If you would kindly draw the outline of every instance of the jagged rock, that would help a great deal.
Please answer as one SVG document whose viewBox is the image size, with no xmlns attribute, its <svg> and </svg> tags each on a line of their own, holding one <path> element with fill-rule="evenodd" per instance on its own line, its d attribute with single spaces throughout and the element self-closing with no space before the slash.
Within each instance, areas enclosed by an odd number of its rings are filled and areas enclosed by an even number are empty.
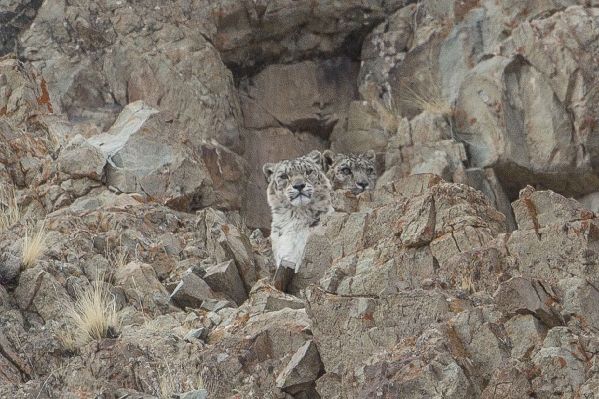
<svg viewBox="0 0 599 399">
<path fill-rule="evenodd" d="M 498 368 L 510 355 L 510 347 L 508 335 L 505 329 L 500 323 L 501 314 L 495 310 L 488 307 L 477 307 L 479 308 L 465 311 L 452 318 L 449 324 L 452 336 L 454 334 L 459 339 L 471 362 L 476 365 L 476 368 L 470 371 L 472 379 L 478 379 L 477 386 L 481 386 L 484 381 L 488 380 L 496 368 Z"/>
<path fill-rule="evenodd" d="M 313 341 L 308 341 L 293 355 L 290 361 L 278 375 L 276 381 L 277 386 L 290 394 L 295 395 L 308 392 L 313 390 L 315 385 L 315 381 L 318 377 L 323 367 L 320 358 L 317 348 Z"/>
<path fill-rule="evenodd" d="M 218 203 L 231 208 L 240 208 L 242 195 L 238 181 L 244 173 L 242 163 L 236 156 L 217 144 L 209 144 L 195 139 L 192 132 L 173 121 L 171 116 L 162 113 L 141 101 L 137 101 L 126 106 L 112 127 L 105 133 L 93 137 L 88 141 L 103 152 L 108 162 L 106 177 L 107 183 L 122 192 L 130 193 L 135 192 L 157 198 L 177 209 L 189 211 L 200 207 Z M 227 168 L 220 168 L 216 165 L 222 162 L 227 164 Z M 162 132 L 167 129 L 172 133 L 166 138 Z M 187 145 L 192 140 L 193 147 Z"/>
<path fill-rule="evenodd" d="M 586 280 L 576 277 L 561 279 L 558 285 L 562 293 L 561 300 L 563 307 L 562 314 L 565 318 L 572 317 L 579 319 L 585 325 L 595 328 L 599 327 L 599 315 L 595 305 L 599 299 L 599 292 L 594 282 L 594 276 Z"/>
<path fill-rule="evenodd" d="M 69 300 L 68 294 L 61 284 L 50 274 L 38 267 L 34 267 L 23 271 L 20 275 L 19 279 L 19 283 L 15 291 L 15 300 L 20 309 L 24 311 L 30 311 L 38 313 L 43 320 L 61 320 L 66 316 L 62 304 Z"/>
<path fill-rule="evenodd" d="M 208 331 L 206 328 L 198 328 L 200 329 L 195 329 L 191 330 L 185 335 L 184 339 L 189 341 L 193 339 L 198 339 L 203 340 L 207 337 Z"/>
<path fill-rule="evenodd" d="M 21 259 L 16 256 L 12 254 L 7 252 L 2 257 L 0 260 L 0 284 L 5 284 L 10 283 L 17 279 L 21 270 Z"/>
<path fill-rule="evenodd" d="M 530 187 L 521 193 L 521 199 L 514 203 L 514 208 L 517 212 L 517 223 L 523 227 L 512 233 L 507 242 L 507 248 L 510 254 L 516 258 L 519 271 L 525 276 L 545 279 L 551 283 L 556 283 L 560 278 L 580 277 L 588 275 L 594 275 L 598 263 L 594 260 L 595 244 L 598 239 L 599 226 L 597 220 L 593 218 L 593 213 L 581 207 L 576 201 L 567 199 L 550 191 L 535 192 Z"/>
<path fill-rule="evenodd" d="M 447 299 L 441 292 L 431 291 L 413 290 L 387 294 L 379 298 L 362 296 L 339 296 L 326 293 L 318 288 L 313 288 L 306 291 L 307 311 L 313 321 L 313 331 L 319 345 L 319 351 L 327 372 L 342 372 L 363 361 L 374 352 L 392 348 L 398 339 L 412 335 L 418 335 L 431 324 L 448 318 L 450 312 Z"/>
<path fill-rule="evenodd" d="M 90 144 L 82 136 L 76 136 L 74 140 L 70 142 L 68 146 L 61 151 L 58 159 L 59 165 L 59 170 L 76 178 L 86 177 L 95 180 L 100 180 L 103 175 L 104 167 L 106 164 L 106 158 L 98 148 Z"/>
<path fill-rule="evenodd" d="M 537 369 L 537 373 L 535 377 L 532 381 L 532 386 L 536 394 L 543 396 L 562 395 L 573 397 L 580 387 L 586 380 L 585 376 L 586 362 L 588 355 L 583 347 L 578 341 L 578 337 L 564 327 L 555 327 L 549 331 L 543 343 L 543 347 L 532 357 L 532 361 Z"/>
<path fill-rule="evenodd" d="M 528 314 L 518 315 L 513 317 L 505 323 L 505 330 L 510 339 L 512 347 L 511 350 L 511 358 L 519 360 L 525 360 L 534 349 L 539 346 L 546 333 L 547 329 L 535 316 Z"/>
<path fill-rule="evenodd" d="M 513 207 L 516 221 L 520 230 L 538 230 L 552 225 L 578 221 L 589 220 L 594 218 L 593 212 L 585 208 L 577 201 L 571 198 L 567 198 L 552 191 L 536 191 L 529 186 L 520 192 L 520 198 L 513 203 Z"/>
<path fill-rule="evenodd" d="M 3 116 L 3 120 L 8 122 L 14 126 L 21 123 L 26 123 L 29 118 L 36 115 L 41 115 L 52 113 L 53 109 L 52 105 L 48 96 L 48 86 L 46 80 L 35 69 L 31 64 L 22 62 L 15 59 L 8 58 L 0 60 L 0 114 Z"/>
<path fill-rule="evenodd" d="M 171 299 L 180 307 L 186 307 L 199 308 L 204 300 L 214 298 L 214 294 L 208 284 L 201 278 L 191 271 L 190 271 L 184 275 L 179 283 L 170 295 Z"/>
<path fill-rule="evenodd" d="M 581 37 L 570 28 L 571 24 L 597 24 L 587 11 L 576 6 L 533 23 L 524 21 L 514 32 L 512 36 L 502 47 L 502 55 L 478 63 L 471 71 L 460 88 L 456 106 L 456 124 L 461 136 L 470 144 L 472 165 L 482 167 L 493 166 L 500 180 L 506 182 L 508 191 L 514 192 L 533 179 L 547 187 L 574 195 L 578 195 L 593 191 L 599 183 L 593 173 L 593 167 L 586 156 L 576 150 L 577 145 L 589 146 L 587 152 L 595 154 L 594 144 L 587 141 L 583 121 L 595 100 L 586 100 L 582 94 L 589 81 L 581 80 L 575 94 L 567 98 L 564 83 L 574 76 L 578 68 L 586 69 L 588 53 L 575 44 L 580 40 L 589 40 L 584 33 Z M 547 47 L 558 38 L 562 40 L 571 40 L 570 55 L 562 58 L 551 50 L 542 56 L 536 55 L 539 49 Z M 569 104 L 581 102 L 577 113 L 571 114 L 566 110 Z M 506 133 L 506 128 L 511 132 L 518 131 L 514 135 Z M 552 74 L 552 70 L 559 70 L 561 74 Z M 515 119 L 508 115 L 521 115 Z M 574 143 L 571 137 L 578 137 Z M 534 87 L 528 84 L 535 81 Z"/>
<path fill-rule="evenodd" d="M 428 329 L 416 340 L 408 338 L 400 341 L 393 351 L 373 355 L 368 362 L 355 371 L 358 384 L 353 387 L 349 384 L 342 386 L 340 392 L 351 397 L 382 397 L 386 398 L 401 397 L 411 397 L 420 398 L 433 397 L 440 394 L 450 398 L 471 397 L 476 396 L 476 389 L 470 381 L 461 367 L 452 357 L 455 345 L 438 329 Z"/>
<path fill-rule="evenodd" d="M 169 298 L 167 291 L 157 278 L 155 270 L 148 264 L 136 261 L 133 261 L 116 270 L 114 278 L 118 286 L 124 289 L 127 298 L 142 308 L 147 308 L 152 311 L 156 311 L 160 309 L 168 308 Z"/>
<path fill-rule="evenodd" d="M 496 247 L 493 243 L 489 243 L 489 246 L 477 249 L 463 251 L 450 257 L 439 263 L 439 267 L 435 273 L 438 280 L 450 287 L 461 289 L 470 292 L 476 292 L 483 291 L 491 294 L 495 292 L 500 283 L 509 279 L 516 268 L 513 266 L 513 262 Z M 435 259 L 439 260 L 439 256 Z"/>
<path fill-rule="evenodd" d="M 213 258 L 219 263 L 232 259 L 234 260 L 246 291 L 249 292 L 251 288 L 258 278 L 258 273 L 255 262 L 251 244 L 247 235 L 243 231 L 246 227 L 231 223 L 223 213 L 212 209 L 200 212 L 200 222 L 207 245 L 207 250 L 211 253 Z"/>
<path fill-rule="evenodd" d="M 234 300 L 239 305 L 248 298 L 242 281 L 240 277 L 236 266 L 234 260 L 229 260 L 206 268 L 202 279 L 209 285 L 212 290 L 224 293 Z"/>
<path fill-rule="evenodd" d="M 225 384 L 217 383 L 210 392 L 211 395 L 226 397 L 230 393 L 233 387 L 237 387 L 237 391 L 251 393 L 260 397 L 272 394 L 278 390 L 272 370 L 282 370 L 289 361 L 294 353 L 310 339 L 311 322 L 303 309 L 286 309 L 265 313 L 246 313 L 242 310 L 233 323 L 227 326 L 219 326 L 209 334 L 207 341 L 209 345 L 208 349 L 201 354 L 203 364 L 212 369 L 213 375 L 218 376 L 218 381 L 229 381 Z M 257 378 L 261 380 L 260 387 L 253 383 Z"/>
<path fill-rule="evenodd" d="M 208 298 L 207 298 L 203 300 L 201 304 L 201 308 L 209 311 L 216 312 L 217 312 L 222 309 L 229 307 L 233 307 L 234 305 L 233 303 L 227 300 L 223 300 Z"/>
<path fill-rule="evenodd" d="M 316 381 L 317 391 L 321 397 L 325 398 L 338 399 L 342 398 L 342 393 L 341 378 L 337 374 L 331 373 L 326 373 Z"/>
<path fill-rule="evenodd" d="M 526 374 L 528 370 L 525 364 L 513 359 L 506 362 L 494 372 L 486 388 L 482 393 L 481 399 L 498 399 L 500 398 L 511 399 L 523 398 L 523 394 L 529 395 L 533 392 L 529 381 Z"/>
<path fill-rule="evenodd" d="M 556 296 L 548 285 L 538 280 L 531 280 L 520 277 L 515 277 L 499 285 L 494 297 L 498 307 L 506 314 L 531 314 L 540 320 L 549 327 L 564 324 L 560 314 Z"/>
<path fill-rule="evenodd" d="M 204 389 L 198 389 L 200 390 L 196 390 L 187 392 L 180 394 L 176 395 L 178 399 L 207 399 L 209 392 Z"/>
</svg>

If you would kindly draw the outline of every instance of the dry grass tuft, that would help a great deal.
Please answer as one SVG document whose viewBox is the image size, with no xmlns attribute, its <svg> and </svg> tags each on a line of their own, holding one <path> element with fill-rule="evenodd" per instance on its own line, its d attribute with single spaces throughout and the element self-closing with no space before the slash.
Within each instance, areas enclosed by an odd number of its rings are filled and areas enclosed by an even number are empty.
<svg viewBox="0 0 599 399">
<path fill-rule="evenodd" d="M 129 260 L 129 254 L 126 248 L 121 245 L 112 249 L 108 248 L 105 252 L 105 256 L 108 261 L 117 269 L 123 268 L 127 264 Z"/>
<path fill-rule="evenodd" d="M 34 232 L 28 227 L 25 232 L 22 250 L 22 265 L 26 268 L 33 266 L 43 254 L 47 248 L 47 233 L 45 227 L 45 222 L 42 223 L 38 230 Z"/>
<path fill-rule="evenodd" d="M 59 341 L 64 349 L 75 354 L 78 350 L 78 344 L 72 331 L 66 331 L 62 330 L 56 335 Z"/>
<path fill-rule="evenodd" d="M 461 289 L 470 294 L 474 293 L 476 291 L 476 287 L 473 276 L 473 273 L 469 272 L 471 273 L 465 273 L 461 276 L 460 287 Z"/>
<path fill-rule="evenodd" d="M 431 77 L 424 83 L 415 84 L 412 88 L 406 85 L 402 85 L 402 90 L 401 101 L 406 104 L 422 111 L 445 116 L 451 116 L 453 111 L 448 101 L 443 97 L 441 88 Z"/>
<path fill-rule="evenodd" d="M 16 197 L 16 192 L 12 189 L 6 188 L 2 188 L 0 191 L 0 233 L 8 229 L 18 222 L 21 218 L 21 211 L 18 203 Z"/>
<path fill-rule="evenodd" d="M 109 337 L 115 337 L 119 322 L 119 320 L 114 299 L 107 284 L 103 280 L 103 275 L 99 273 L 94 282 L 89 286 L 77 292 L 75 302 L 67 304 L 67 313 L 74 327 L 73 337 L 77 345 L 81 346 L 93 340 Z"/>
<path fill-rule="evenodd" d="M 170 399 L 176 394 L 194 390 L 205 389 L 202 377 L 198 376 L 196 380 L 190 382 L 189 378 L 185 379 L 181 379 L 173 368 L 166 361 L 164 363 L 158 372 L 158 388 L 155 394 L 161 399 Z M 181 364 L 178 369 L 181 375 L 184 375 Z"/>
</svg>

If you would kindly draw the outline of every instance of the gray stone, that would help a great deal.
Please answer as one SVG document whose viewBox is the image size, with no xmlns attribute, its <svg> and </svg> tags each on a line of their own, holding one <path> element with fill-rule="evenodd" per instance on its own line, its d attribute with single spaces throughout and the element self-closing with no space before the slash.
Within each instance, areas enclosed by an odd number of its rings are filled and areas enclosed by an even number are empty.
<svg viewBox="0 0 599 399">
<path fill-rule="evenodd" d="M 246 128 L 260 129 L 284 126 L 293 131 L 310 131 L 326 137 L 338 121 L 347 111 L 350 102 L 356 98 L 357 92 L 354 82 L 358 72 L 358 65 L 347 58 L 337 58 L 324 61 L 305 61 L 293 64 L 281 65 L 270 65 L 241 84 L 241 101 Z"/>
<path fill-rule="evenodd" d="M 68 146 L 61 151 L 58 159 L 59 165 L 59 170 L 76 178 L 87 177 L 94 180 L 99 180 L 102 178 L 106 161 L 104 154 L 95 146 L 86 141 L 84 138 L 78 135 L 70 142 Z"/>
<path fill-rule="evenodd" d="M 204 389 L 200 389 L 198 390 L 194 390 L 179 394 L 177 396 L 178 399 L 207 399 L 208 397 L 208 391 Z"/>
<path fill-rule="evenodd" d="M 448 319 L 449 309 L 447 299 L 441 292 L 416 290 L 402 291 L 380 297 L 341 296 L 328 294 L 317 288 L 308 288 L 306 296 L 307 311 L 314 323 L 313 328 L 314 336 L 319 344 L 319 351 L 326 370 L 330 372 L 342 372 L 351 369 L 377 351 L 390 350 L 400 338 L 412 335 L 418 335 L 433 323 Z"/>
<path fill-rule="evenodd" d="M 184 339 L 188 341 L 190 341 L 193 339 L 205 340 L 208 334 L 208 330 L 206 328 L 202 327 L 202 328 L 194 329 L 190 330 L 185 336 Z"/>
<path fill-rule="evenodd" d="M 17 279 L 21 270 L 21 259 L 18 257 L 8 252 L 4 254 L 4 255 L 0 261 L 0 284 L 5 284 L 13 282 Z"/>
<path fill-rule="evenodd" d="M 532 315 L 516 315 L 505 323 L 506 332 L 509 337 L 512 344 L 511 357 L 515 359 L 524 361 L 534 350 L 540 346 L 547 330 L 539 320 Z"/>
<path fill-rule="evenodd" d="M 214 299 L 214 294 L 207 283 L 201 278 L 193 272 L 189 271 L 184 275 L 179 283 L 170 296 L 173 301 L 180 307 L 186 307 L 199 308 L 205 299 Z"/>
<path fill-rule="evenodd" d="M 137 261 L 133 261 L 117 269 L 114 276 L 115 281 L 125 292 L 127 299 L 137 305 L 154 311 L 161 308 L 168 303 L 169 297 L 167 291 L 157 278 L 155 270 L 148 264 Z"/>
<path fill-rule="evenodd" d="M 279 374 L 276 380 L 277 386 L 290 394 L 295 395 L 310 390 L 315 386 L 315 382 L 322 370 L 323 366 L 316 346 L 313 341 L 308 341 L 294 354 L 289 362 Z"/>
<path fill-rule="evenodd" d="M 60 283 L 50 274 L 37 267 L 25 270 L 20 274 L 19 283 L 15 291 L 14 296 L 17 304 L 22 311 L 32 311 L 38 313 L 44 321 L 55 320 L 63 320 L 66 316 L 63 304 L 70 300 L 66 291 Z"/>
<path fill-rule="evenodd" d="M 321 56 L 329 56 L 349 51 L 359 53 L 360 48 L 355 48 L 355 43 L 348 45 L 353 36 L 363 31 L 367 32 L 385 16 L 404 6 L 405 2 L 397 0 L 386 3 L 381 3 L 370 1 L 365 2 L 353 0 L 341 3 L 324 1 L 314 5 L 304 1 L 283 3 L 278 6 L 230 1 L 226 1 L 216 7 L 214 11 L 217 33 L 214 39 L 216 45 L 226 63 L 238 69 L 252 69 L 268 61 L 284 62 Z M 355 17 L 340 20 L 339 15 L 351 15 Z M 313 19 L 316 14 L 319 20 Z"/>
<path fill-rule="evenodd" d="M 201 304 L 201 308 L 209 311 L 216 312 L 227 307 L 232 307 L 235 305 L 234 304 L 227 300 L 222 300 L 210 298 L 207 298 L 203 300 Z"/>
<path fill-rule="evenodd" d="M 214 291 L 221 292 L 227 295 L 239 305 L 243 303 L 248 298 L 242 281 L 239 275 L 236 264 L 232 259 L 206 268 L 203 277 L 203 279 Z"/>
<path fill-rule="evenodd" d="M 532 388 L 542 396 L 563 395 L 573 397 L 580 387 L 585 381 L 585 353 L 580 353 L 585 350 L 579 346 L 578 337 L 565 327 L 556 327 L 549 331 L 542 347 L 531 359 L 534 365 L 539 368 L 538 377 L 532 380 Z"/>
<path fill-rule="evenodd" d="M 577 277 L 573 277 L 560 280 L 558 284 L 559 289 L 563 293 L 561 297 L 561 302 L 563 306 L 562 315 L 566 318 L 577 318 L 583 325 L 587 325 L 593 328 L 599 328 L 599 313 L 596 305 L 599 300 L 599 292 L 596 285 L 591 281 Z"/>
</svg>

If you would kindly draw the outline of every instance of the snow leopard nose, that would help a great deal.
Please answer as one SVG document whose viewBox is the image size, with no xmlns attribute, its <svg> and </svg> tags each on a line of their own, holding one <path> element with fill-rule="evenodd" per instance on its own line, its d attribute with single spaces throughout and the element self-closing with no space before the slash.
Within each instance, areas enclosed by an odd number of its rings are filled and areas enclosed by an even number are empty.
<svg viewBox="0 0 599 399">
<path fill-rule="evenodd" d="M 303 183 L 295 183 L 294 185 L 293 183 L 293 188 L 297 190 L 298 191 L 302 191 L 305 187 L 306 185 Z"/>
<path fill-rule="evenodd" d="M 361 181 L 356 183 L 358 187 L 359 187 L 363 190 L 364 190 L 368 187 L 369 183 L 365 181 Z"/>
</svg>

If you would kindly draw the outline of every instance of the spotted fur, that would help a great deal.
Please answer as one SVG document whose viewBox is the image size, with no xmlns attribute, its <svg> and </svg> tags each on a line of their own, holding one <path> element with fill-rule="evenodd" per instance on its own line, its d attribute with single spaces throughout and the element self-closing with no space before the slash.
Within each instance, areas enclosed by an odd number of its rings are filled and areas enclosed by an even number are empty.
<svg viewBox="0 0 599 399">
<path fill-rule="evenodd" d="M 335 153 L 327 149 L 323 154 L 326 173 L 334 189 L 342 189 L 349 190 L 355 194 L 358 194 L 366 190 L 371 190 L 375 187 L 377 178 L 376 165 L 376 156 L 374 151 L 370 150 L 365 153 L 359 154 L 347 154 Z"/>
<path fill-rule="evenodd" d="M 283 259 L 296 264 L 296 273 L 302 261 L 306 242 L 311 229 L 319 224 L 320 219 L 323 215 L 333 211 L 330 195 L 331 185 L 322 168 L 323 162 L 322 154 L 318 151 L 313 151 L 307 155 L 294 159 L 282 161 L 276 164 L 268 163 L 263 166 L 263 171 L 268 181 L 267 196 L 272 215 L 271 234 L 271 243 L 276 264 L 278 268 Z"/>
</svg>

